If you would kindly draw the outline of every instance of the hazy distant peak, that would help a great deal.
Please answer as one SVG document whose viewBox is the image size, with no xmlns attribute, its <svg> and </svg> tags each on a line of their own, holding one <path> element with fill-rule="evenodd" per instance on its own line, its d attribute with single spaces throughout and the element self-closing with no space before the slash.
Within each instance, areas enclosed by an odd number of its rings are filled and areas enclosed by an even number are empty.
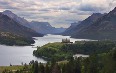
<svg viewBox="0 0 116 73">
<path fill-rule="evenodd" d="M 6 13 L 12 13 L 12 11 L 8 10 L 6 10 L 2 12 Z"/>
<path fill-rule="evenodd" d="M 65 28 L 56 28 L 51 26 L 49 22 L 41 22 L 35 21 L 31 21 L 30 24 L 32 29 L 36 31 L 37 32 L 44 34 L 53 34 L 60 33 L 65 31 Z"/>
<path fill-rule="evenodd" d="M 11 11 L 10 10 L 6 10 L 2 12 L 3 14 L 8 16 L 11 17 L 12 15 L 12 18 L 17 17 L 19 17 Z"/>
<path fill-rule="evenodd" d="M 44 22 L 32 21 L 31 24 L 34 24 L 39 26 L 43 26 L 46 27 L 44 26 L 53 27 L 48 23 L 50 22 Z"/>
<path fill-rule="evenodd" d="M 14 13 L 9 10 L 4 10 L 6 11 L 2 12 L 3 14 L 9 16 L 11 18 L 18 17 L 18 16 L 14 14 Z"/>
<path fill-rule="evenodd" d="M 31 23 L 43 23 L 50 24 L 47 22 L 43 22 L 35 21 L 31 21 Z"/>
</svg>

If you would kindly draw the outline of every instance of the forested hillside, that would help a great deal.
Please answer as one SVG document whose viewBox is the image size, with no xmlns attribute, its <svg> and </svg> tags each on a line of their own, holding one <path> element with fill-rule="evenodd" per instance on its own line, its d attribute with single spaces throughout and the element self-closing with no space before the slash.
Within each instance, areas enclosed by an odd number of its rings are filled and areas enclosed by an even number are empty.
<svg viewBox="0 0 116 73">
<path fill-rule="evenodd" d="M 11 33 L 7 32 L 0 32 L 0 44 L 10 45 L 11 46 L 15 45 L 22 46 L 34 44 L 36 42 L 31 38 L 24 37 L 17 35 L 15 35 Z"/>
<path fill-rule="evenodd" d="M 45 59 L 50 60 L 54 58 L 56 61 L 60 61 L 69 59 L 71 57 L 76 54 L 83 54 L 90 55 L 96 53 L 96 54 L 99 53 L 105 53 L 109 51 L 113 48 L 116 47 L 116 42 L 114 41 L 79 41 L 81 42 L 72 43 L 74 44 L 60 43 L 49 43 L 41 47 L 38 47 L 37 50 L 34 51 L 33 54 L 38 57 L 41 57 Z"/>
</svg>

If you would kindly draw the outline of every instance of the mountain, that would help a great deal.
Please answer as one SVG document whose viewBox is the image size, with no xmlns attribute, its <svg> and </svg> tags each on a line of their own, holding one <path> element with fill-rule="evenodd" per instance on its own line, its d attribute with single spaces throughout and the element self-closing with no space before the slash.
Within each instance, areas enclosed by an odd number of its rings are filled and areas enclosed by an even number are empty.
<svg viewBox="0 0 116 73">
<path fill-rule="evenodd" d="M 76 23 L 78 22 L 71 23 L 71 26 L 65 30 L 62 34 L 65 35 L 69 35 L 73 32 L 75 27 L 82 22 L 80 21 L 81 22 Z"/>
<path fill-rule="evenodd" d="M 56 28 L 54 29 L 54 33 L 59 34 L 65 31 L 66 29 L 67 28 L 59 27 L 61 28 Z"/>
<path fill-rule="evenodd" d="M 13 13 L 9 10 L 4 10 L 6 11 L 2 12 L 5 16 L 6 15 L 11 18 L 15 21 L 24 26 L 29 27 L 30 27 L 29 24 L 29 22 L 25 19 L 20 17 Z"/>
<path fill-rule="evenodd" d="M 7 10 L 3 12 L 1 12 L 5 15 L 6 15 L 18 23 L 33 30 L 37 32 L 37 33 L 48 34 L 53 34 L 60 33 L 65 31 L 65 28 L 57 28 L 53 27 L 47 22 L 39 22 L 35 21 L 29 22 L 25 19 L 18 16 L 12 12 L 8 10 Z"/>
<path fill-rule="evenodd" d="M 85 19 L 86 19 L 80 22 L 77 25 L 73 27 L 71 26 L 71 27 L 69 27 L 69 29 L 68 29 L 63 33 L 63 35 L 70 35 L 70 36 L 75 35 L 81 31 L 83 31 L 87 27 L 90 26 L 92 23 L 95 22 L 98 18 L 102 17 L 104 14 L 101 14 L 101 13 L 93 13 L 92 15 Z M 71 29 L 70 29 L 71 28 Z"/>
<path fill-rule="evenodd" d="M 30 21 L 30 26 L 32 27 L 29 27 L 39 33 L 46 34 L 53 34 L 60 33 L 65 31 L 65 28 L 57 28 L 53 27 L 47 22 L 42 22 L 32 21 L 31 23 Z"/>
<path fill-rule="evenodd" d="M 2 13 L 0 13 L 0 44 L 11 45 L 9 46 L 16 45 L 22 46 L 26 45 L 30 45 L 34 43 L 35 41 L 31 38 L 35 36 L 40 36 L 40 37 L 44 35 L 40 34 L 39 34 L 32 30 L 22 25 L 21 25 L 15 21 L 11 18 L 6 15 L 5 15 Z"/>
<path fill-rule="evenodd" d="M 74 32 L 77 34 L 73 34 L 72 37 L 79 38 L 95 39 L 114 39 L 112 40 L 116 39 L 115 36 L 116 38 L 116 8 L 114 8 L 114 9 L 107 14 L 106 14 L 103 16 L 99 18 L 94 22 L 90 25 L 82 30 L 78 32 Z"/>
<path fill-rule="evenodd" d="M 7 32 L 11 32 L 11 33 L 23 36 L 28 37 L 40 36 L 44 36 L 41 34 L 39 34 L 29 28 L 28 28 L 24 26 L 23 26 L 12 19 L 8 17 L 8 16 L 1 13 L 0 14 L 0 31 Z"/>
</svg>

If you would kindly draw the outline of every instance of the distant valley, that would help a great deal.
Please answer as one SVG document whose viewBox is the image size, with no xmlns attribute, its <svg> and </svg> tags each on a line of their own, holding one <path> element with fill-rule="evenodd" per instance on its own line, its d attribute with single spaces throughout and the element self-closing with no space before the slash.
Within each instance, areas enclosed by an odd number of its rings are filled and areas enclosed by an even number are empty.
<svg viewBox="0 0 116 73">
<path fill-rule="evenodd" d="M 3 14 L 4 14 L 11 18 L 15 21 L 22 25 L 31 29 L 32 29 L 38 33 L 45 34 L 56 34 L 64 32 L 64 31 L 67 29 L 62 27 L 60 28 L 56 28 L 51 26 L 48 22 L 44 22 L 32 21 L 30 22 L 25 19 L 18 16 L 12 12 L 8 10 L 4 11 Z"/>
<path fill-rule="evenodd" d="M 47 22 L 41 22 L 33 21 L 29 23 L 31 29 L 35 30 L 36 32 L 44 34 L 58 34 L 63 32 L 67 29 L 65 28 L 64 28 L 60 27 L 62 28 L 57 28 L 53 27 Z"/>
</svg>

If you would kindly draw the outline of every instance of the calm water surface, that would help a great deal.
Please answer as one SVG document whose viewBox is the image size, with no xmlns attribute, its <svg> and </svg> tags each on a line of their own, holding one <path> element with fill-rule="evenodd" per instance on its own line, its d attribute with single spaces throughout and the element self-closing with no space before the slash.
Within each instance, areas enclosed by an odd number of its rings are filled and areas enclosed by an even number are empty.
<svg viewBox="0 0 116 73">
<path fill-rule="evenodd" d="M 27 63 L 27 64 L 32 60 L 37 60 L 39 62 L 45 63 L 46 61 L 40 58 L 37 58 L 33 56 L 33 50 L 36 50 L 36 48 L 32 48 L 32 46 L 22 46 L 24 47 L 16 46 L 10 46 L 0 45 L 0 66 L 9 66 L 10 64 L 15 65 L 21 65 L 22 61 L 23 63 Z M 35 42 L 37 43 L 33 44 L 36 46 L 34 47 L 38 46 L 42 46 L 48 43 L 59 42 L 63 41 L 61 40 L 69 37 L 72 42 L 77 41 L 86 40 L 84 39 L 77 39 L 71 38 L 68 36 L 54 35 L 49 35 L 51 34 L 47 35 L 43 37 L 34 37 L 36 38 Z"/>
</svg>

